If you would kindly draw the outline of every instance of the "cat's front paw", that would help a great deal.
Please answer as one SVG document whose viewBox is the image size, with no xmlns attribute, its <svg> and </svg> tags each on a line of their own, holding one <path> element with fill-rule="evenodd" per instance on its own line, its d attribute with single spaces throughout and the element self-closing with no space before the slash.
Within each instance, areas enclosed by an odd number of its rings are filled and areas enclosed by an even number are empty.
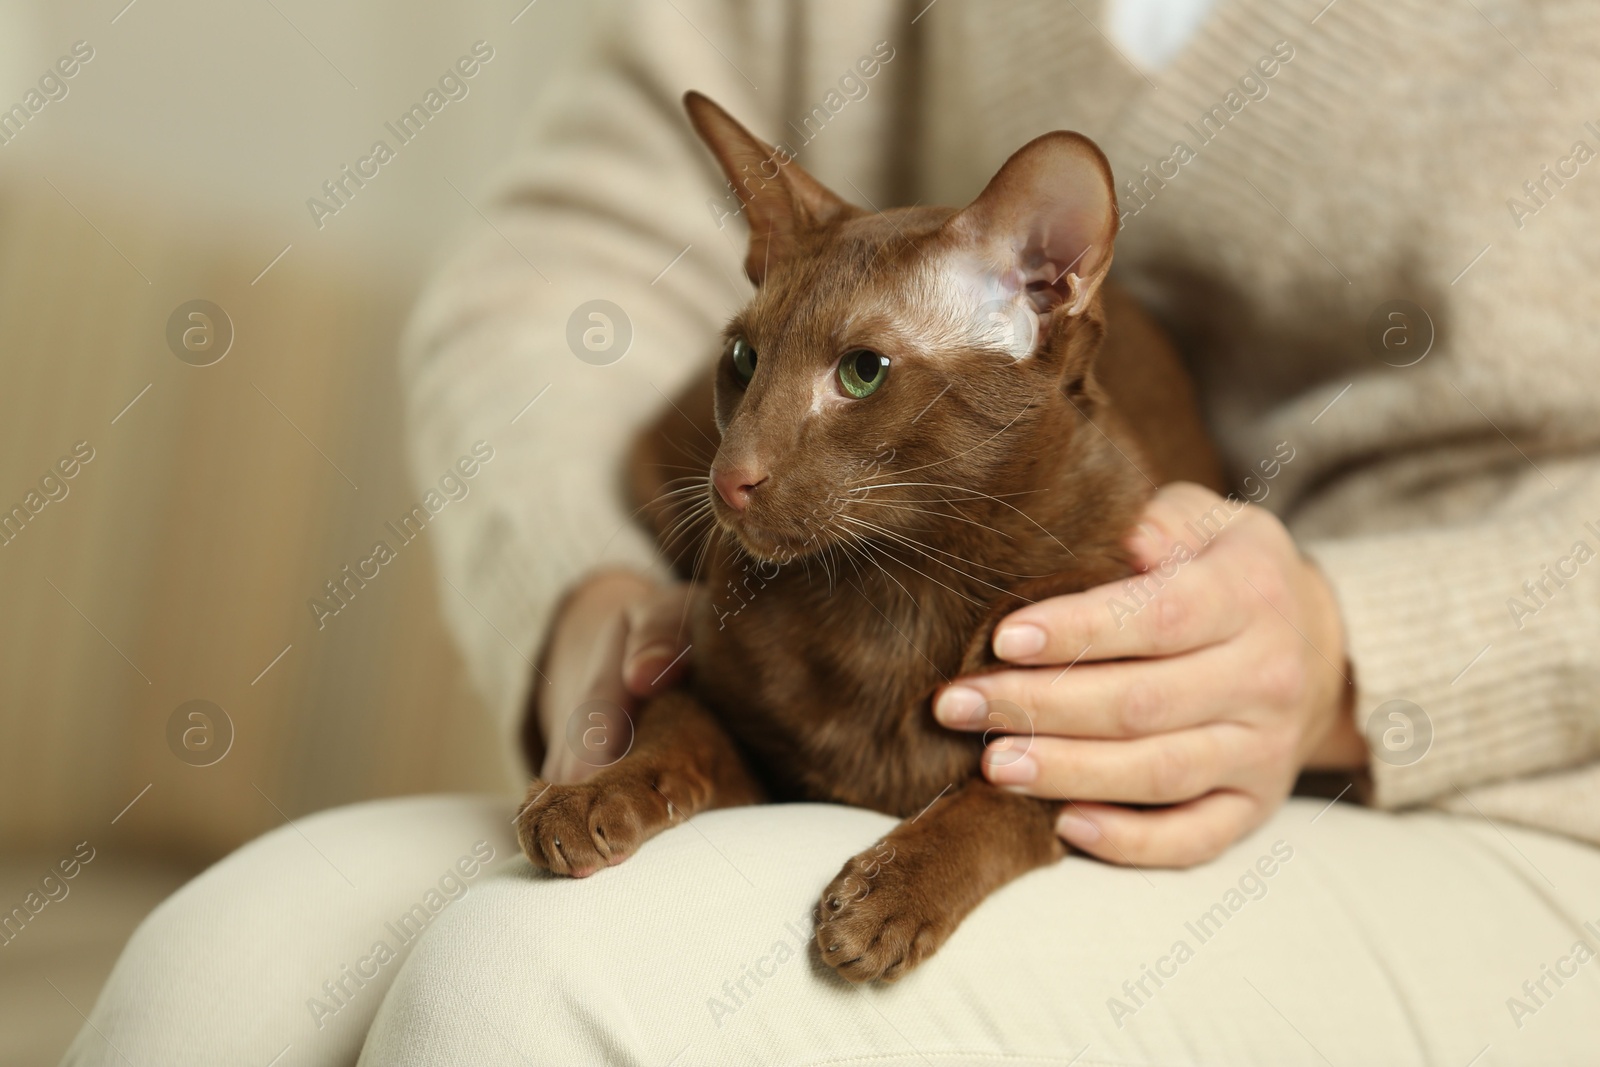
<svg viewBox="0 0 1600 1067">
<path fill-rule="evenodd" d="M 878 979 L 895 981 L 934 953 L 960 921 L 943 901 L 936 873 L 904 844 L 888 839 L 849 860 L 821 897 L 815 938 L 823 960 L 845 979 L 855 984 Z"/>
<path fill-rule="evenodd" d="M 516 821 L 517 837 L 523 851 L 533 863 L 555 873 L 581 878 L 626 859 L 643 841 L 681 816 L 648 778 L 602 774 L 587 782 L 568 785 L 552 785 L 536 779 L 530 786 L 527 799 Z"/>
</svg>

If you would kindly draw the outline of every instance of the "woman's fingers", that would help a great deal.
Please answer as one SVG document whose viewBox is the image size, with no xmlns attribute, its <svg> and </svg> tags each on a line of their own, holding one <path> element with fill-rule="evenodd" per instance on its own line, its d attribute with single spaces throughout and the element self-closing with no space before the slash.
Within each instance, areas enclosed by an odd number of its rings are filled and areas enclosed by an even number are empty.
<svg viewBox="0 0 1600 1067">
<path fill-rule="evenodd" d="M 985 749 L 982 770 L 991 782 L 1044 798 L 1147 804 L 1171 804 L 1192 800 L 1223 786 L 1245 784 L 1237 779 L 1248 772 L 1250 732 L 1247 728 L 1223 724 L 1128 741 L 1080 740 L 1060 737 L 1013 735 L 998 740 Z"/>
<path fill-rule="evenodd" d="M 662 674 L 664 663 L 651 668 L 647 656 L 638 655 L 648 649 L 651 636 L 678 625 L 686 592 L 680 588 L 666 590 L 646 576 L 626 571 L 603 571 L 584 580 L 563 605 L 554 624 L 544 672 L 547 681 L 539 697 L 539 726 L 545 742 L 544 779 L 558 783 L 580 781 L 626 752 L 632 741 L 630 714 L 637 700 L 624 678 L 624 666 L 632 652 L 646 684 Z"/>
<path fill-rule="evenodd" d="M 646 696 L 671 686 L 682 675 L 686 663 L 687 603 L 691 587 L 682 583 L 672 583 L 655 587 L 650 593 L 630 603 L 627 610 L 627 632 L 620 674 L 629 692 L 637 696 Z"/>
<path fill-rule="evenodd" d="M 1021 665 L 1053 664 L 1173 655 L 1221 642 L 1236 634 L 1249 619 L 1238 579 L 1216 562 L 1180 543 L 1146 570 L 1127 579 L 1074 594 L 1051 598 L 1012 612 L 997 627 L 992 645 L 998 658 Z"/>
<path fill-rule="evenodd" d="M 940 723 L 951 729 L 1056 735 L 1083 738 L 1133 738 L 1184 729 L 1238 712 L 1241 687 L 1234 655 L 1220 648 L 1165 659 L 1077 665 L 1069 669 L 1045 667 L 1004 671 L 961 679 L 938 695 L 933 709 Z"/>
<path fill-rule="evenodd" d="M 1220 790 L 1171 807 L 1143 810 L 1104 804 L 1068 802 L 1058 817 L 1056 831 L 1068 844 L 1109 863 L 1142 867 L 1187 867 L 1213 859 L 1260 823 L 1265 813 L 1260 801 L 1244 792 Z"/>
<path fill-rule="evenodd" d="M 937 695 L 934 714 L 950 728 L 984 732 L 983 775 L 997 785 L 1040 797 L 1066 800 L 1056 830 L 1067 842 L 1111 863 L 1181 867 L 1211 859 L 1256 825 L 1281 801 L 1330 717 L 1340 715 L 1340 692 L 1312 670 L 1307 646 L 1331 665 L 1343 658 L 1338 613 L 1331 594 L 1276 517 L 1196 486 L 1179 484 L 1160 489 L 1126 544 L 1137 574 L 1130 580 L 1021 608 L 996 629 L 995 652 L 1019 668 L 959 679 Z M 1334 654 L 1321 654 L 1319 641 L 1333 644 Z"/>
<path fill-rule="evenodd" d="M 1214 539 L 1235 519 L 1246 515 L 1246 505 L 1242 500 L 1221 497 L 1211 490 L 1193 483 L 1177 482 L 1162 487 L 1148 504 L 1128 542 L 1137 565 L 1146 566 L 1169 555 L 1172 549 L 1182 542 L 1197 551 Z"/>
<path fill-rule="evenodd" d="M 543 717 L 546 728 L 546 753 L 541 777 L 560 785 L 582 780 L 620 756 L 631 742 L 632 733 L 627 711 L 632 702 L 619 670 L 625 639 L 625 624 L 620 611 L 608 620 L 601 620 L 590 634 L 589 660 L 581 674 L 569 677 L 563 673 L 552 679 L 551 690 L 546 699 L 555 703 Z"/>
</svg>

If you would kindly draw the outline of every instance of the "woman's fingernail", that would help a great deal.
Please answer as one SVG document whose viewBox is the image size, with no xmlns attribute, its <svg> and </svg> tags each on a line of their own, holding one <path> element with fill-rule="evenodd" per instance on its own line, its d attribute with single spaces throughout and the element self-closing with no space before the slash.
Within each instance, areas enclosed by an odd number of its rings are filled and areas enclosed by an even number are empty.
<svg viewBox="0 0 1600 1067">
<path fill-rule="evenodd" d="M 976 723 L 980 720 L 979 710 L 985 702 L 983 694 L 976 690 L 967 687 L 957 686 L 945 690 L 936 700 L 934 709 L 935 715 L 941 724 L 953 728 L 958 728 Z"/>
<path fill-rule="evenodd" d="M 1140 523 L 1129 537 L 1127 543 L 1130 550 L 1137 559 L 1147 562 L 1158 562 L 1166 548 L 1166 540 L 1159 529 L 1151 523 Z"/>
<path fill-rule="evenodd" d="M 987 777 L 993 784 L 1007 786 L 1025 786 L 1034 782 L 1038 775 L 1037 765 L 1031 755 L 1012 746 L 1017 743 L 1008 738 L 998 741 L 989 747 L 986 760 Z"/>
<path fill-rule="evenodd" d="M 1092 844 L 1101 839 L 1102 835 L 1098 827 L 1084 816 L 1068 811 L 1063 811 L 1058 817 L 1056 824 L 1056 833 L 1069 842 L 1082 846 Z"/>
<path fill-rule="evenodd" d="M 997 631 L 993 642 L 996 655 L 1003 660 L 1018 660 L 1035 655 L 1045 648 L 1048 637 L 1042 627 L 1029 623 L 1012 623 L 1004 626 Z"/>
<path fill-rule="evenodd" d="M 651 644 L 637 651 L 629 661 L 625 674 L 636 684 L 651 684 L 670 663 L 672 652 L 671 648 L 664 644 Z"/>
</svg>

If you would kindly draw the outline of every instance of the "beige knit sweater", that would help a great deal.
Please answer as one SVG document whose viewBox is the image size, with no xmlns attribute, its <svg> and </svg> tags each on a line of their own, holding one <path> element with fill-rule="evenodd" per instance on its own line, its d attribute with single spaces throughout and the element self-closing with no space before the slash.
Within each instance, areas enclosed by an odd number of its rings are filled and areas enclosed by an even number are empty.
<svg viewBox="0 0 1600 1067">
<path fill-rule="evenodd" d="M 511 732 L 553 604 L 568 583 L 601 563 L 652 566 L 653 547 L 630 522 L 618 475 L 628 437 L 707 362 L 719 324 L 745 297 L 742 230 L 677 101 L 685 88 L 701 88 L 767 138 L 786 141 L 809 171 L 862 205 L 966 202 L 1013 149 L 1049 128 L 1078 128 L 1103 145 L 1123 185 L 1117 271 L 1178 333 L 1200 379 L 1210 421 L 1237 478 L 1287 440 L 1296 450 L 1266 499 L 1328 574 L 1342 606 L 1362 721 L 1392 700 L 1411 701 L 1414 752 L 1372 760 L 1372 803 L 1389 809 L 1428 804 L 1600 841 L 1600 314 L 1600 162 L 1600 26 L 1591 1 L 1222 0 L 1170 66 L 1143 74 L 1102 33 L 1093 0 L 913 0 L 909 3 L 641 0 L 623 6 L 578 82 L 543 106 L 531 137 L 505 170 L 482 234 L 441 271 L 417 309 L 404 356 L 416 477 L 429 483 L 479 437 L 498 449 L 494 471 L 437 529 L 443 604 L 476 680 Z M 566 339 L 573 310 L 598 297 L 621 306 L 633 328 L 626 356 L 604 367 L 576 358 Z M 1391 319 L 1381 305 L 1404 298 L 1426 310 L 1434 338 L 1419 318 Z"/>
</svg>

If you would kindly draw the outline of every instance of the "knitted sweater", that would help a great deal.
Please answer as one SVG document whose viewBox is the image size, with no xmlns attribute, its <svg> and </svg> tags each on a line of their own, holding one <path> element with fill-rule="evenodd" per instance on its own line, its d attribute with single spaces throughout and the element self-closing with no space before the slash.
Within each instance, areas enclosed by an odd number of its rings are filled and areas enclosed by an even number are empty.
<svg viewBox="0 0 1600 1067">
<path fill-rule="evenodd" d="M 444 609 L 477 684 L 513 734 L 545 627 L 561 592 L 589 569 L 609 563 L 658 568 L 652 544 L 632 521 L 619 474 L 630 437 L 709 361 L 722 320 L 749 295 L 740 268 L 745 237 L 726 190 L 680 111 L 681 92 L 698 87 L 860 205 L 967 202 L 1013 149 L 1050 128 L 1080 129 L 1100 142 L 1117 173 L 1124 225 L 1115 272 L 1175 333 L 1198 378 L 1207 417 L 1241 492 L 1278 513 L 1331 581 L 1343 613 L 1359 723 L 1373 719 L 1370 803 L 1387 808 L 1428 805 L 1541 827 L 1600 843 L 1600 314 L 1597 303 L 1600 148 L 1600 25 L 1588 0 L 1491 0 L 1445 5 L 1413 0 L 1221 0 L 1170 66 L 1144 73 L 1117 49 L 1090 0 L 914 0 L 910 3 L 639 0 L 619 8 L 583 74 L 546 102 L 484 209 L 491 223 L 440 271 L 416 310 L 403 357 L 416 477 L 431 482 L 472 440 L 486 439 L 503 459 L 437 531 Z M 621 307 L 632 335 L 599 358 L 579 343 L 595 298 Z M 1283 441 L 1295 455 L 1269 484 L 1242 480 Z"/>
</svg>

